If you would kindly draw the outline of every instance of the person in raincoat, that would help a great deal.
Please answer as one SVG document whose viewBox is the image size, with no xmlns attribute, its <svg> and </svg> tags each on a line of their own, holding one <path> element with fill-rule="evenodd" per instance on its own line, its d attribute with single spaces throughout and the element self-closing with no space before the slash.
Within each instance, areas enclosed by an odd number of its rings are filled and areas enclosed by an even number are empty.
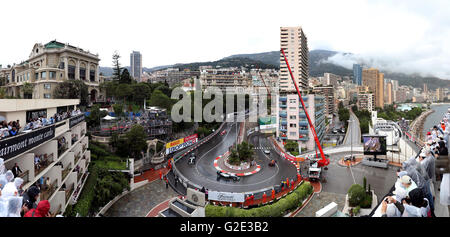
<svg viewBox="0 0 450 237">
<path fill-rule="evenodd" d="M 5 165 L 4 164 L 4 159 L 2 158 L 0 158 L 0 175 L 3 174 L 5 174 L 7 170 L 6 169 Z"/>
<path fill-rule="evenodd" d="M 51 215 L 49 212 L 50 208 L 50 204 L 48 200 L 43 200 L 41 201 L 40 201 L 36 208 L 34 208 L 28 211 L 24 216 L 25 217 L 50 217 Z"/>
</svg>

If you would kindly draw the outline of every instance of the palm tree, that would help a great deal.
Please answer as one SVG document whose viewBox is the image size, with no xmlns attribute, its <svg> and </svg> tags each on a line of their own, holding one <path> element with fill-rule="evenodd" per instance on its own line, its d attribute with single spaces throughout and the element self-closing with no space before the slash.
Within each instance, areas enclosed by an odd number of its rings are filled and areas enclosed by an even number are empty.
<svg viewBox="0 0 450 237">
<path fill-rule="evenodd" d="M 26 82 L 25 82 L 22 87 L 21 89 L 23 93 L 23 97 L 25 98 L 32 99 L 32 95 L 34 90 L 34 85 L 30 83 Z"/>
</svg>

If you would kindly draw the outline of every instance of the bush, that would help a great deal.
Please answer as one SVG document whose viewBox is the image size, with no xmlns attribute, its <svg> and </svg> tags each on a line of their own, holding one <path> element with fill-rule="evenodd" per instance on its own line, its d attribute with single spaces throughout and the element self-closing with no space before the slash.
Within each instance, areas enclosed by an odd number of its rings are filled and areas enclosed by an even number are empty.
<svg viewBox="0 0 450 237">
<path fill-rule="evenodd" d="M 297 208 L 308 195 L 312 193 L 313 189 L 312 185 L 308 182 L 305 182 L 296 189 L 292 193 L 272 204 L 250 209 L 244 209 L 233 207 L 228 207 L 209 205 L 205 206 L 205 213 L 207 217 L 282 217 L 285 212 Z"/>
<path fill-rule="evenodd" d="M 364 199 L 366 195 L 364 188 L 361 185 L 357 184 L 353 184 L 348 191 L 349 202 L 350 206 L 354 207 L 360 205 L 360 204 Z"/>
<path fill-rule="evenodd" d="M 352 209 L 353 215 L 357 215 L 360 211 L 360 208 L 362 207 L 358 206 Z"/>
</svg>

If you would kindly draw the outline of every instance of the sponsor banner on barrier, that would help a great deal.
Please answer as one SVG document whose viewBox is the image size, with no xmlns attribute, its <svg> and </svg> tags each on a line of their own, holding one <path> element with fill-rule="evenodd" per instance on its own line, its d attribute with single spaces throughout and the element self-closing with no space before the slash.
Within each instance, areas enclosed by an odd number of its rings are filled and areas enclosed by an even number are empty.
<svg viewBox="0 0 450 237">
<path fill-rule="evenodd" d="M 208 198 L 209 200 L 227 202 L 244 202 L 245 198 L 244 194 L 242 193 L 233 193 L 225 192 L 209 191 L 208 194 Z"/>
<path fill-rule="evenodd" d="M 166 144 L 166 154 L 170 154 L 177 151 L 185 148 L 197 143 L 198 139 L 198 135 L 196 134 L 189 136 L 184 138 L 173 141 Z"/>
</svg>

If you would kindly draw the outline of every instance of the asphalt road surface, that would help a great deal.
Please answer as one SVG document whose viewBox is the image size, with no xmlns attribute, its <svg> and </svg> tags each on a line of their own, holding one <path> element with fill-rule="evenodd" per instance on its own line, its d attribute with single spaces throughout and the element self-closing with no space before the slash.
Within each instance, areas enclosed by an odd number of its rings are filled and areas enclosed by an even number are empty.
<svg viewBox="0 0 450 237">
<path fill-rule="evenodd" d="M 261 165 L 261 169 L 258 173 L 245 177 L 241 177 L 240 181 L 235 182 L 231 180 L 222 179 L 217 180 L 217 171 L 213 165 L 214 160 L 219 156 L 224 154 L 232 146 L 236 139 L 236 123 L 227 123 L 223 129 L 227 130 L 226 134 L 222 136 L 218 135 L 203 145 L 199 147 L 196 151 L 197 160 L 195 165 L 188 165 L 188 155 L 176 162 L 176 166 L 178 171 L 186 178 L 198 185 L 210 190 L 230 192 L 257 192 L 261 190 L 271 188 L 272 186 L 279 185 L 282 180 L 296 178 L 296 168 L 289 162 L 280 157 L 275 151 L 271 150 L 269 155 L 264 154 L 264 149 L 272 146 L 268 140 L 262 135 L 257 134 L 249 136 L 249 141 L 257 148 L 264 148 L 262 149 L 255 149 L 255 155 L 257 163 Z M 271 159 L 277 160 L 277 165 L 274 167 L 269 167 L 268 164 Z"/>
<path fill-rule="evenodd" d="M 355 113 L 350 112 L 350 120 L 353 120 L 353 122 L 349 122 L 349 126 L 348 127 L 349 133 L 344 141 L 343 145 L 351 145 L 351 144 L 355 145 L 359 145 L 361 142 L 361 135 L 359 122 L 358 118 L 353 114 Z"/>
</svg>

